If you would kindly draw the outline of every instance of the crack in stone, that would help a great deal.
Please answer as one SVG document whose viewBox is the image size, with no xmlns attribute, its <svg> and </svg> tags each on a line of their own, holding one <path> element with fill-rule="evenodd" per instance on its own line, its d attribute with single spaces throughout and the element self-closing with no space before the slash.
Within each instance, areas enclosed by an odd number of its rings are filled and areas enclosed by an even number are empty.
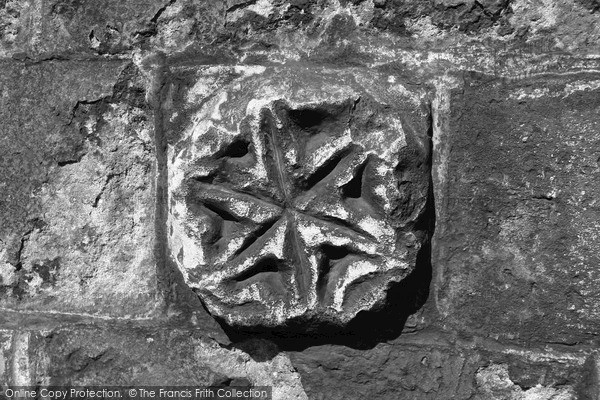
<svg viewBox="0 0 600 400">
<path fill-rule="evenodd" d="M 161 15 L 165 12 L 167 8 L 173 5 L 177 0 L 170 0 L 169 2 L 159 9 L 151 19 L 150 21 L 155 24 L 156 24 Z"/>
<path fill-rule="evenodd" d="M 230 13 L 236 11 L 236 10 L 248 7 L 257 3 L 257 0 L 250 0 L 248 1 L 242 2 L 238 4 L 235 4 L 225 10 L 227 11 L 225 12 Z"/>
<path fill-rule="evenodd" d="M 98 194 L 95 199 L 92 205 L 93 208 L 97 208 L 102 197 L 108 186 L 113 179 L 127 173 L 127 171 L 120 173 L 112 173 L 108 174 L 103 186 Z"/>
<path fill-rule="evenodd" d="M 23 266 L 21 260 L 22 254 L 24 250 L 26 242 L 29 240 L 29 237 L 34 230 L 35 230 L 35 226 L 34 226 L 24 233 L 22 237 L 21 238 L 19 248 L 17 249 L 16 256 L 15 272 L 17 272 L 21 270 Z"/>
</svg>

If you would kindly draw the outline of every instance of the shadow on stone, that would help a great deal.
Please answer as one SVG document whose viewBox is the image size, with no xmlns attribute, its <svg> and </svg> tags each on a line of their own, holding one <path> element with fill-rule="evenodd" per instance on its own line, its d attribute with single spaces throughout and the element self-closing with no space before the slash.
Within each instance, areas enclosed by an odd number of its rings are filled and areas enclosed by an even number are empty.
<svg viewBox="0 0 600 400">
<path fill-rule="evenodd" d="M 313 346 L 337 344 L 357 349 L 371 349 L 379 343 L 395 339 L 403 332 L 408 317 L 423 307 L 429 296 L 429 289 L 432 276 L 431 253 L 431 239 L 435 222 L 435 212 L 432 186 L 430 192 L 426 213 L 415 228 L 427 233 L 428 237 L 418 253 L 414 271 L 407 278 L 389 288 L 386 302 L 377 310 L 360 312 L 347 326 L 342 327 L 331 324 L 312 324 L 308 321 L 299 319 L 291 321 L 286 325 L 278 329 L 262 327 L 241 330 L 240 328 L 230 327 L 221 320 L 216 318 L 232 343 L 229 347 L 237 348 L 247 353 L 256 361 L 264 361 L 275 357 L 279 351 L 300 351 Z"/>
<path fill-rule="evenodd" d="M 432 279 L 431 242 L 435 227 L 435 203 L 432 180 L 430 175 L 426 210 L 411 229 L 426 236 L 422 246 L 417 255 L 415 268 L 412 273 L 400 282 L 393 284 L 388 290 L 386 301 L 378 309 L 360 312 L 349 324 L 343 327 L 326 323 L 315 323 L 302 319 L 292 320 L 280 328 L 257 327 L 249 328 L 230 327 L 222 319 L 214 317 L 233 344 L 226 347 L 239 349 L 247 353 L 256 361 L 263 361 L 275 357 L 279 351 L 301 351 L 312 346 L 327 345 L 341 345 L 356 349 L 371 349 L 379 343 L 388 341 L 398 338 L 404 330 L 408 318 L 424 306 L 429 296 L 430 284 Z M 429 133 L 429 145 L 432 149 L 432 121 L 430 120 Z M 431 171 L 431 152 L 428 162 Z"/>
</svg>

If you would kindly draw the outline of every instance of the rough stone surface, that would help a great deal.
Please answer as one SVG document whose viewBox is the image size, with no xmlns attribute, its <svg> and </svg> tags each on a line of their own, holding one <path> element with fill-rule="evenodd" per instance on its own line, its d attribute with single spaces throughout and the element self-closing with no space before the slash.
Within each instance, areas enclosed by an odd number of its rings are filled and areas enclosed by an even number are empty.
<svg viewBox="0 0 600 400">
<path fill-rule="evenodd" d="M 596 375 L 593 356 L 589 356 L 584 353 L 563 353 L 552 350 L 507 348 L 499 349 L 491 343 L 457 342 L 452 343 L 440 340 L 439 332 L 425 331 L 417 335 L 413 335 L 366 349 L 354 349 L 343 346 L 320 345 L 289 354 L 300 375 L 307 394 L 311 399 L 351 399 L 371 396 L 378 399 L 518 399 L 582 399 L 594 394 L 588 390 L 591 377 Z"/>
<path fill-rule="evenodd" d="M 0 55 L 23 59 L 53 58 L 85 54 L 118 54 L 132 49 L 134 44 L 140 44 L 156 29 L 156 20 L 160 14 L 164 4 L 160 0 L 146 1 L 128 1 L 124 2 L 112 0 L 89 1 L 73 0 L 9 0 L 0 2 Z"/>
<path fill-rule="evenodd" d="M 0 138 L 2 174 L 0 178 L 1 195 L 0 200 L 0 305 L 7 309 L 122 316 L 144 316 L 156 309 L 159 298 L 156 285 L 156 263 L 154 259 L 154 195 L 155 157 L 153 149 L 153 116 L 144 99 L 144 86 L 135 67 L 125 62 L 55 62 L 38 65 L 4 62 L 0 86 L 2 96 Z"/>
<path fill-rule="evenodd" d="M 443 208 L 438 258 L 440 278 L 437 290 L 438 307 L 449 322 L 471 332 L 528 342 L 535 339 L 546 342 L 571 344 L 587 340 L 598 328 L 598 308 L 600 304 L 597 264 L 600 245 L 598 234 L 598 181 L 600 174 L 597 149 L 600 142 L 600 112 L 598 74 L 583 74 L 570 76 L 543 77 L 512 83 L 497 82 L 487 77 L 467 79 L 462 89 L 457 89 L 451 100 L 452 118 L 448 134 L 453 146 L 446 158 L 447 168 Z"/>
<path fill-rule="evenodd" d="M 513 382 L 509 376 L 508 367 L 503 364 L 493 364 L 479 369 L 476 375 L 476 379 L 479 393 L 476 398 L 483 399 L 494 399 L 501 398 L 514 400 L 537 399 L 544 399 L 567 400 L 577 399 L 576 394 L 572 387 L 550 388 L 539 385 L 525 390 Z"/>
<path fill-rule="evenodd" d="M 447 62 L 449 52 L 459 59 L 471 58 L 477 64 L 486 62 L 478 54 L 500 53 L 517 54 L 522 58 L 530 54 L 573 52 L 596 54 L 600 32 L 597 2 L 585 0 L 564 0 L 536 2 L 529 0 L 427 0 L 421 1 L 399 0 L 351 0 L 329 1 L 305 0 L 284 1 L 278 0 L 246 1 L 231 0 L 215 2 L 179 0 L 170 3 L 156 19 L 156 35 L 151 35 L 148 41 L 154 48 L 173 54 L 186 50 L 209 62 L 220 61 L 269 62 L 283 63 L 287 60 L 314 60 L 336 64 L 372 63 L 389 56 L 400 48 L 424 50 L 426 59 L 429 51 L 442 51 Z M 397 60 L 401 58 L 396 55 L 389 60 Z"/>
<path fill-rule="evenodd" d="M 300 382 L 300 377 L 291 364 L 289 357 L 283 353 L 269 359 L 254 360 L 246 353 L 236 348 L 227 348 L 207 338 L 202 329 L 191 331 L 174 327 L 139 327 L 117 324 L 110 327 L 78 324 L 70 327 L 41 331 L 15 331 L 3 333 L 8 338 L 13 337 L 7 343 L 12 346 L 13 352 L 7 359 L 9 377 L 2 383 L 17 386 L 96 386 L 100 385 L 117 386 L 154 386 L 158 385 L 173 386 L 181 385 L 194 386 L 272 386 L 274 398 L 297 400 L 307 399 Z"/>
<path fill-rule="evenodd" d="M 12 336 L 11 332 L 7 331 L 1 331 L 0 334 L 0 380 L 3 382 L 8 382 L 10 374 L 11 367 L 10 363 L 11 357 L 11 344 Z"/>
<path fill-rule="evenodd" d="M 294 364 L 302 376 L 305 389 L 310 399 L 354 399 L 358 397 L 370 397 L 378 399 L 431 399 L 440 398 L 468 399 L 473 393 L 471 377 L 476 368 L 477 356 L 461 355 L 446 349 L 419 348 L 405 345 L 394 347 L 383 344 L 369 350 L 361 351 L 340 347 L 314 347 L 292 355 Z"/>
<path fill-rule="evenodd" d="M 230 324 L 246 326 L 278 326 L 294 319 L 345 324 L 360 312 L 381 305 L 390 286 L 408 276 L 414 269 L 422 243 L 427 240 L 426 207 L 430 184 L 428 111 L 419 92 L 411 93 L 392 76 L 376 75 L 359 70 L 341 71 L 303 67 L 292 69 L 239 68 L 221 69 L 217 67 L 204 72 L 186 94 L 188 104 L 204 102 L 180 137 L 169 149 L 170 211 L 168 226 L 171 251 L 188 284 L 197 290 L 210 311 Z M 231 81 L 222 88 L 219 81 Z"/>
</svg>

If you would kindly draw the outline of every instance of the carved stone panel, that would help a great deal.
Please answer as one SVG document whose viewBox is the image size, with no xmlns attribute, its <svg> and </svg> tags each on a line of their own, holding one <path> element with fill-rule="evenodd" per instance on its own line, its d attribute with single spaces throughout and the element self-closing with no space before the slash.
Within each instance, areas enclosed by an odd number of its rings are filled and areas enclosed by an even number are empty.
<svg viewBox="0 0 600 400">
<path fill-rule="evenodd" d="M 415 267 L 417 254 L 427 236 L 419 224 L 425 212 L 429 188 L 429 162 L 428 111 L 424 101 L 425 94 L 396 83 L 395 77 L 363 70 L 330 70 L 315 68 L 212 67 L 194 73 L 195 84 L 186 90 L 184 110 L 199 105 L 180 135 L 169 147 L 169 236 L 171 252 L 187 283 L 195 289 L 212 314 L 234 326 L 280 326 L 292 320 L 346 324 L 360 312 L 382 305 L 391 285 L 404 279 Z"/>
</svg>

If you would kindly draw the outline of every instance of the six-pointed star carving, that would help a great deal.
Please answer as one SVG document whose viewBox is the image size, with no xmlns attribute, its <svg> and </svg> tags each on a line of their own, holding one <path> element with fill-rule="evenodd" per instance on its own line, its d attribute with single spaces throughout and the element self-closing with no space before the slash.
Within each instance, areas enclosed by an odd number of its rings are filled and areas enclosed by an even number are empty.
<svg viewBox="0 0 600 400">
<path fill-rule="evenodd" d="M 205 173 L 195 175 L 190 180 L 187 202 L 190 209 L 209 220 L 203 236 L 204 249 L 212 268 L 201 275 L 202 286 L 208 301 L 214 300 L 230 306 L 259 302 L 271 309 L 284 311 L 288 316 L 319 307 L 342 311 L 349 287 L 358 283 L 366 277 L 404 266 L 402 258 L 395 254 L 395 232 L 386 222 L 386 193 L 374 188 L 378 174 L 391 168 L 375 155 L 370 155 L 352 139 L 349 125 L 356 99 L 326 106 L 308 105 L 293 109 L 283 101 L 272 102 L 241 122 L 238 135 L 225 144 L 212 156 L 198 161 L 197 168 Z"/>
</svg>

